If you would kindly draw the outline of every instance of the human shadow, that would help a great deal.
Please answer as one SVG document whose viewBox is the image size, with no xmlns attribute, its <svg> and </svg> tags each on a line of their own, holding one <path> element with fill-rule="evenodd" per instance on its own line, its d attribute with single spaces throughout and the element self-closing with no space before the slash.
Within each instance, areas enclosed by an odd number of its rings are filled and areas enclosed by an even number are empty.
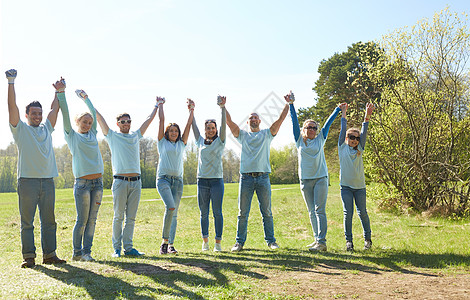
<svg viewBox="0 0 470 300">
<path fill-rule="evenodd" d="M 142 287 L 135 286 L 115 277 L 107 277 L 83 268 L 76 267 L 70 264 L 64 264 L 60 265 L 55 265 L 55 267 L 49 268 L 42 265 L 36 265 L 35 270 L 41 272 L 50 277 L 63 282 L 68 285 L 85 288 L 89 296 L 93 299 L 114 299 L 120 297 L 124 297 L 128 299 L 155 299 L 152 297 L 143 295 L 137 292 L 142 291 Z M 154 293 L 159 293 L 160 291 L 154 288 L 147 287 L 145 288 Z M 90 263 L 84 263 L 84 266 L 88 265 Z"/>
</svg>

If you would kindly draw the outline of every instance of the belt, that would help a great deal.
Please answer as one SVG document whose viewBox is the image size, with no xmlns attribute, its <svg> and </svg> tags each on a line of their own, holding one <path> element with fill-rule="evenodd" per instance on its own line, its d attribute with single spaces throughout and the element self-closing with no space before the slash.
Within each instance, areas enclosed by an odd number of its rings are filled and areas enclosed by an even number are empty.
<svg viewBox="0 0 470 300">
<path fill-rule="evenodd" d="M 248 173 L 243 173 L 243 175 L 248 175 L 254 177 L 259 177 L 267 173 L 265 172 L 250 172 Z"/>
<path fill-rule="evenodd" d="M 116 175 L 114 175 L 113 178 L 127 181 L 136 181 L 140 179 L 141 178 L 140 176 L 128 177 Z"/>
</svg>

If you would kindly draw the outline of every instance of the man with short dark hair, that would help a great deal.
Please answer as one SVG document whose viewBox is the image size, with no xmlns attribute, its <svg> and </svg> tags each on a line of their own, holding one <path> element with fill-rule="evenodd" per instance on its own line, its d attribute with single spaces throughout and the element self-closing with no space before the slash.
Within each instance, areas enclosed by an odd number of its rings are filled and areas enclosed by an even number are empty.
<svg viewBox="0 0 470 300">
<path fill-rule="evenodd" d="M 287 103 L 278 119 L 267 129 L 260 130 L 259 126 L 261 122 L 258 113 L 251 113 L 248 122 L 250 127 L 250 131 L 241 130 L 238 125 L 233 122 L 230 115 L 226 109 L 226 121 L 232 133 L 242 147 L 240 165 L 240 177 L 238 203 L 239 207 L 236 242 L 231 251 L 237 252 L 242 250 L 247 236 L 247 224 L 253 195 L 255 190 L 258 198 L 259 206 L 262 217 L 266 243 L 270 249 L 274 250 L 279 248 L 274 235 L 274 231 L 273 218 L 271 210 L 271 186 L 269 176 L 271 171 L 270 162 L 270 144 L 274 137 L 278 132 L 282 123 L 287 115 L 289 107 Z"/>
<path fill-rule="evenodd" d="M 67 261 L 58 258 L 56 254 L 56 225 L 54 212 L 55 202 L 55 188 L 53 178 L 58 176 L 51 135 L 56 123 L 59 107 L 57 93 L 53 101 L 45 123 L 41 123 L 43 118 L 41 104 L 36 100 L 26 106 L 26 112 L 27 124 L 20 120 L 19 110 L 16 103 L 16 97 L 14 83 L 17 74 L 16 70 L 12 69 L 5 72 L 8 80 L 8 100 L 9 122 L 11 131 L 18 149 L 18 182 L 17 191 L 19 198 L 19 208 L 21 219 L 21 236 L 23 261 L 21 265 L 22 268 L 31 268 L 35 266 L 36 250 L 34 239 L 34 215 L 38 206 L 41 226 L 41 242 L 44 264 L 61 264 Z M 61 80 L 54 85 L 59 91 L 65 89 L 65 81 Z"/>
<path fill-rule="evenodd" d="M 101 114 L 96 110 L 97 120 L 109 145 L 111 152 L 112 163 L 114 178 L 112 187 L 114 212 L 112 240 L 114 250 L 113 257 L 121 257 L 121 247 L 124 246 L 124 255 L 129 256 L 140 256 L 144 254 L 133 247 L 133 237 L 135 221 L 136 216 L 141 194 L 140 161 L 139 140 L 141 139 L 154 118 L 158 109 L 156 104 L 153 110 L 138 130 L 134 132 L 130 132 L 131 123 L 132 121 L 130 115 L 126 113 L 121 114 L 117 116 L 117 125 L 120 132 L 116 132 L 110 129 Z M 124 229 L 122 225 L 125 216 L 125 220 Z"/>
</svg>

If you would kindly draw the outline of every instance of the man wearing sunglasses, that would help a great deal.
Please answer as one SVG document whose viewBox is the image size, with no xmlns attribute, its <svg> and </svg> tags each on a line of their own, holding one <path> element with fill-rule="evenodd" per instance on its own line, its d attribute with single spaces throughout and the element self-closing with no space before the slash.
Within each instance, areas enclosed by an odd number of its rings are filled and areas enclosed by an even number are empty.
<svg viewBox="0 0 470 300">
<path fill-rule="evenodd" d="M 114 211 L 112 241 L 114 250 L 113 257 L 121 257 L 121 247 L 124 246 L 124 255 L 129 256 L 140 256 L 144 254 L 133 247 L 133 235 L 136 216 L 141 194 L 140 161 L 140 155 L 139 142 L 154 118 L 158 109 L 156 104 L 153 110 L 137 131 L 130 132 L 132 119 L 128 113 L 123 113 L 117 116 L 117 124 L 119 132 L 111 130 L 100 113 L 96 111 L 97 119 L 110 148 L 114 178 L 112 187 Z M 123 226 L 124 216 L 125 217 L 124 228 Z"/>
<path fill-rule="evenodd" d="M 21 237 L 23 261 L 21 265 L 22 268 L 31 268 L 35 267 L 36 250 L 34 239 L 34 215 L 38 206 L 41 228 L 41 241 L 44 264 L 61 264 L 67 261 L 58 258 L 56 254 L 56 232 L 57 226 L 54 213 L 55 201 L 55 188 L 53 178 L 58 176 L 51 135 L 55 126 L 59 109 L 57 93 L 63 92 L 66 82 L 62 79 L 55 84 L 56 94 L 45 123 L 41 123 L 43 119 L 41 103 L 34 101 L 26 106 L 26 112 L 27 124 L 20 120 L 19 110 L 16 103 L 16 97 L 14 83 L 17 74 L 16 70 L 12 69 L 5 72 L 8 80 L 8 105 L 10 129 L 18 149 L 18 182 L 17 191 L 19 199 L 19 208 L 21 220 Z"/>
<path fill-rule="evenodd" d="M 238 202 L 239 208 L 236 242 L 231 251 L 236 252 L 241 251 L 246 240 L 247 234 L 247 226 L 251 203 L 254 192 L 256 191 L 263 220 L 263 224 L 265 236 L 265 240 L 269 248 L 274 250 L 279 248 L 274 235 L 273 217 L 271 210 L 271 188 L 269 174 L 271 172 L 270 161 L 270 144 L 274 137 L 278 132 L 282 123 L 286 117 L 290 106 L 286 104 L 278 119 L 273 123 L 269 129 L 260 130 L 259 126 L 261 122 L 259 115 L 255 113 L 251 113 L 247 122 L 250 128 L 249 132 L 240 129 L 232 120 L 227 110 L 226 113 L 226 121 L 233 135 L 242 146 L 240 168 L 240 178 Z"/>
</svg>

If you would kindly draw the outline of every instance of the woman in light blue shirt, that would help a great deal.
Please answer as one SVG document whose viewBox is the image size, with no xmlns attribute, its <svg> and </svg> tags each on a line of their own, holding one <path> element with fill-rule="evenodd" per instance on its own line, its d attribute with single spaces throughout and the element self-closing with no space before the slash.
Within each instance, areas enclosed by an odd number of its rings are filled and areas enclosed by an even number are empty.
<svg viewBox="0 0 470 300">
<path fill-rule="evenodd" d="M 203 238 L 202 251 L 210 250 L 208 241 L 209 233 L 209 208 L 211 200 L 214 219 L 215 231 L 215 240 L 214 251 L 222 251 L 221 244 L 223 228 L 223 224 L 222 205 L 224 192 L 223 171 L 222 156 L 225 148 L 226 132 L 226 111 L 225 106 L 226 98 L 218 96 L 217 104 L 221 107 L 222 117 L 219 137 L 217 130 L 216 120 L 205 120 L 205 139 L 201 136 L 194 117 L 192 124 L 193 131 L 198 149 L 198 164 L 197 187 L 198 203 L 201 215 L 200 218 L 202 237 Z"/>
<path fill-rule="evenodd" d="M 303 125 L 301 133 L 300 130 L 298 120 L 295 109 L 293 105 L 293 93 L 284 97 L 290 103 L 290 110 L 293 126 L 293 131 L 297 149 L 298 149 L 299 169 L 300 186 L 309 214 L 315 240 L 312 244 L 308 245 L 310 251 L 327 251 L 326 240 L 327 226 L 326 209 L 326 205 L 328 190 L 328 172 L 324 152 L 324 147 L 330 127 L 340 110 L 339 106 L 337 106 L 317 135 L 319 124 L 313 120 L 306 120 Z"/>
<path fill-rule="evenodd" d="M 79 97 L 84 100 L 90 111 L 81 114 L 76 117 L 77 131 L 72 130 L 66 99 L 64 92 L 58 92 L 57 94 L 63 118 L 65 139 L 72 155 L 72 169 L 75 177 L 74 190 L 74 195 L 77 213 L 77 217 L 73 232 L 73 255 L 72 259 L 75 261 L 91 261 L 95 260 L 91 256 L 91 250 L 98 211 L 101 203 L 103 192 L 103 187 L 102 174 L 104 170 L 102 158 L 96 136 L 97 132 L 96 112 L 91 102 L 85 92 L 81 90 L 75 91 Z"/>
<path fill-rule="evenodd" d="M 162 237 L 163 241 L 160 248 L 160 254 L 178 253 L 174 246 L 174 242 L 177 224 L 177 212 L 183 192 L 183 160 L 184 152 L 188 138 L 191 124 L 193 119 L 194 106 L 191 100 L 188 98 L 188 105 L 190 112 L 187 124 L 182 135 L 179 126 L 175 123 L 169 123 L 166 128 L 164 124 L 165 120 L 163 107 L 165 102 L 164 98 L 157 97 L 157 101 L 159 110 L 159 121 L 158 142 L 157 144 L 159 156 L 159 161 L 157 173 L 157 189 L 165 205 L 165 211 L 163 223 Z"/>
<path fill-rule="evenodd" d="M 354 210 L 354 202 L 363 228 L 364 241 L 364 250 L 370 249 L 372 245 L 371 236 L 370 222 L 366 207 L 366 190 L 363 160 L 363 156 L 370 117 L 374 109 L 374 105 L 370 102 L 366 106 L 365 116 L 361 131 L 356 128 L 351 128 L 346 130 L 347 126 L 346 113 L 348 106 L 345 102 L 340 107 L 342 111 L 341 128 L 338 143 L 338 151 L 340 162 L 340 175 L 341 197 L 343 204 L 344 220 L 343 218 L 346 242 L 346 251 L 354 251 L 352 229 L 352 221 Z"/>
</svg>

